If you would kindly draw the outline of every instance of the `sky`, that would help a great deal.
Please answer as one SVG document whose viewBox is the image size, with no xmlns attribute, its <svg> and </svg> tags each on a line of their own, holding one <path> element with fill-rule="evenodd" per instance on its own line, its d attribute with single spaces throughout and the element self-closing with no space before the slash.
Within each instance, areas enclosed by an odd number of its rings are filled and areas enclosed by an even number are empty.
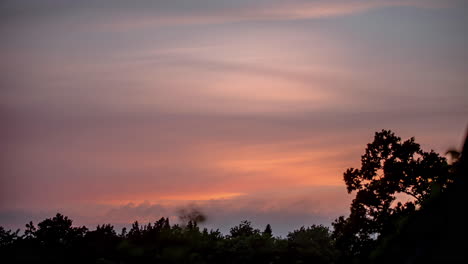
<svg viewBox="0 0 468 264">
<path fill-rule="evenodd" d="M 0 143 L 0 225 L 9 228 L 21 228 L 30 220 L 37 222 L 60 212 L 72 218 L 75 224 L 91 227 L 108 222 L 120 228 L 134 221 L 152 222 L 164 216 L 177 223 L 180 209 L 196 208 L 208 216 L 204 226 L 226 232 L 242 220 L 250 220 L 255 227 L 262 228 L 269 223 L 278 236 L 294 229 L 315 224 L 329 225 L 338 216 L 348 214 L 353 194 L 347 194 L 342 177 L 346 168 L 360 166 L 360 157 L 376 131 L 389 128 L 404 139 L 415 137 L 425 150 L 433 149 L 443 154 L 450 148 L 460 148 L 467 123 L 468 103 L 468 5 L 462 0 L 258 0 L 204 0 L 140 1 L 4 0 L 0 3 Z"/>
</svg>

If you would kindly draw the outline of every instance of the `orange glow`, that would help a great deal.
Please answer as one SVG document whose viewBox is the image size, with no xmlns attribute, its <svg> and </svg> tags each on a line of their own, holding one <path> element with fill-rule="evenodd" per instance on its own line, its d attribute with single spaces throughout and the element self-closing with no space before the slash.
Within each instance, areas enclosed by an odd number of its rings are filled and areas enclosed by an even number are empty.
<svg viewBox="0 0 468 264">
<path fill-rule="evenodd" d="M 113 205 L 139 204 L 145 203 L 158 204 L 170 204 L 168 205 L 177 204 L 181 202 L 185 203 L 185 202 L 189 201 L 200 201 L 217 200 L 230 199 L 244 195 L 246 193 L 228 193 L 230 192 L 222 193 L 210 193 L 193 193 L 175 194 L 163 195 L 161 196 L 149 194 L 133 196 L 131 199 L 107 199 L 96 201 L 100 204 Z"/>
<path fill-rule="evenodd" d="M 338 149 L 324 149 L 315 147 L 313 151 L 308 146 L 312 143 L 300 141 L 292 141 L 273 144 L 243 145 L 219 144 L 212 142 L 205 142 L 185 147 L 183 155 L 177 151 L 173 153 L 169 152 L 158 155 L 139 154 L 126 151 L 121 152 L 115 151 L 111 153 L 103 152 L 96 152 L 91 155 L 85 153 L 71 160 L 79 160 L 82 165 L 91 162 L 96 164 L 112 166 L 125 171 L 131 171 L 137 174 L 146 173 L 163 168 L 184 167 L 197 168 L 207 172 L 210 180 L 203 183 L 203 188 L 198 184 L 193 183 L 186 185 L 173 184 L 169 181 L 161 184 L 171 184 L 169 188 L 160 187 L 149 178 L 145 179 L 156 187 L 155 191 L 140 188 L 137 193 L 134 188 L 128 188 L 113 194 L 102 194 L 96 193 L 94 198 L 89 198 L 102 204 L 120 205 L 130 203 L 140 203 L 147 201 L 152 203 L 184 201 L 190 200 L 199 201 L 217 199 L 229 199 L 252 193 L 289 187 L 308 186 L 342 186 L 342 174 L 345 168 L 354 162 L 349 161 L 344 165 L 340 164 L 336 157 L 342 151 L 361 152 L 361 147 L 350 146 L 346 147 L 342 146 Z M 222 175 L 236 175 L 236 177 L 227 177 Z"/>
</svg>

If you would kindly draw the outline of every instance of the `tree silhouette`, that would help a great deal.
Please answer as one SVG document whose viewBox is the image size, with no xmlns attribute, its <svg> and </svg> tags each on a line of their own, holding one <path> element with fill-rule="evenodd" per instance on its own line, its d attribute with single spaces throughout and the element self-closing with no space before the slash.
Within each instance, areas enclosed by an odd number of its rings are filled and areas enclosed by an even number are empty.
<svg viewBox="0 0 468 264">
<path fill-rule="evenodd" d="M 462 152 L 455 151 L 456 159 L 452 159 L 453 166 L 450 170 L 453 176 L 453 183 L 443 192 L 436 193 L 421 205 L 421 209 L 400 220 L 396 227 L 396 232 L 388 234 L 381 239 L 376 248 L 370 256 L 370 260 L 374 263 L 465 263 L 468 258 L 468 250 L 466 242 L 466 237 L 468 233 L 468 227 L 466 224 L 466 205 L 468 202 L 468 196 L 466 195 L 468 170 L 468 134 L 467 134 Z"/>
<path fill-rule="evenodd" d="M 57 246 L 64 245 L 69 246 L 78 240 L 84 237 L 84 236 L 87 231 L 87 227 L 72 227 L 72 220 L 65 216 L 61 214 L 57 213 L 56 216 L 50 219 L 46 219 L 38 224 L 38 228 L 35 235 L 40 243 L 46 245 Z"/>
<path fill-rule="evenodd" d="M 453 176 L 450 172 L 450 168 L 445 158 L 432 151 L 428 152 L 423 151 L 413 138 L 403 141 L 392 132 L 388 130 L 384 130 L 375 133 L 373 142 L 368 144 L 364 154 L 361 158 L 361 169 L 349 168 L 344 174 L 344 179 L 348 192 L 356 192 L 356 196 L 351 205 L 351 212 L 349 218 L 339 217 L 333 224 L 337 247 L 348 257 L 363 255 L 368 255 L 377 237 L 393 232 L 395 223 L 400 217 L 410 214 L 432 195 L 445 190 L 453 181 Z M 405 194 L 413 198 L 403 204 L 399 202 L 395 204 L 396 194 Z"/>
<path fill-rule="evenodd" d="M 10 230 L 5 230 L 4 228 L 0 226 L 0 247 L 4 247 L 13 244 L 18 238 L 18 234 L 20 230 L 17 230 L 14 232 Z"/>
<path fill-rule="evenodd" d="M 26 227 L 23 238 L 28 239 L 34 239 L 36 236 L 36 234 L 35 234 L 37 230 L 32 221 L 31 221 L 24 226 Z"/>
<path fill-rule="evenodd" d="M 288 234 L 287 238 L 289 243 L 290 251 L 299 259 L 301 263 L 332 263 L 336 259 L 337 253 L 334 248 L 329 228 L 321 225 L 313 225 L 310 227 L 303 227 Z"/>
<path fill-rule="evenodd" d="M 262 234 L 266 236 L 271 237 L 272 235 L 272 229 L 270 225 L 271 224 L 267 224 L 265 228 L 265 229 Z"/>
<path fill-rule="evenodd" d="M 230 234 L 232 238 L 240 237 L 244 236 L 245 237 L 259 234 L 261 232 L 257 229 L 255 229 L 251 226 L 251 222 L 244 220 L 239 225 L 234 227 L 230 229 Z"/>
</svg>

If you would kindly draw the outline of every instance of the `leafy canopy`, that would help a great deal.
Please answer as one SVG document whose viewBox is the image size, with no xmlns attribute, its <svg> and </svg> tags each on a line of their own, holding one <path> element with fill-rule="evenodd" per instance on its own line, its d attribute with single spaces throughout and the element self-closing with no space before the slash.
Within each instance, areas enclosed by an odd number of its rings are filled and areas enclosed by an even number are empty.
<svg viewBox="0 0 468 264">
<path fill-rule="evenodd" d="M 361 158 L 361 168 L 350 168 L 345 171 L 344 178 L 348 193 L 357 192 L 351 206 L 351 212 L 348 218 L 341 217 L 334 222 L 334 235 L 337 239 L 337 246 L 345 250 L 351 251 L 355 254 L 362 254 L 366 247 L 370 247 L 374 240 L 384 233 L 392 232 L 392 223 L 399 217 L 413 212 L 427 200 L 430 196 L 443 191 L 453 182 L 450 167 L 445 159 L 433 151 L 427 152 L 423 151 L 413 138 L 403 141 L 390 130 L 384 130 L 375 133 L 373 142 L 368 144 L 364 154 Z M 403 204 L 399 202 L 395 204 L 396 196 L 405 194 L 411 198 Z"/>
</svg>

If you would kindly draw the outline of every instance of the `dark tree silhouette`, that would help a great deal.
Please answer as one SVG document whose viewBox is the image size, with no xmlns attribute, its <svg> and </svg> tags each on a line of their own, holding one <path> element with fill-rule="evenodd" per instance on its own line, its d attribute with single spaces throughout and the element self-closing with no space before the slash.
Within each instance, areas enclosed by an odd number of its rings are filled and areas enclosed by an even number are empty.
<svg viewBox="0 0 468 264">
<path fill-rule="evenodd" d="M 467 183 L 468 169 L 468 134 L 467 134 L 462 152 L 455 152 L 455 160 L 452 152 L 452 165 L 451 172 L 453 175 L 453 183 L 448 187 L 446 191 L 436 193 L 421 205 L 421 209 L 400 220 L 397 225 L 396 232 L 388 234 L 381 239 L 378 245 L 370 256 L 370 260 L 374 263 L 465 263 L 468 259 L 468 247 L 466 242 L 466 238 L 468 234 L 468 227 L 466 224 L 466 219 L 468 198 L 466 191 L 468 187 Z"/>
<path fill-rule="evenodd" d="M 25 225 L 26 229 L 25 228 L 24 236 L 22 236 L 26 239 L 34 239 L 36 236 L 36 232 L 37 230 L 32 221 L 31 221 Z"/>
<path fill-rule="evenodd" d="M 14 232 L 10 230 L 6 230 L 2 227 L 0 225 L 0 247 L 3 247 L 8 246 L 14 243 L 18 238 L 18 234 L 20 230 L 17 230 Z"/>
<path fill-rule="evenodd" d="M 311 227 L 305 228 L 303 227 L 288 234 L 287 238 L 291 252 L 299 258 L 301 263 L 333 263 L 336 259 L 337 253 L 333 245 L 329 228 L 319 225 L 312 225 Z"/>
<path fill-rule="evenodd" d="M 87 227 L 72 227 L 72 220 L 67 217 L 57 213 L 56 216 L 50 219 L 46 219 L 38 224 L 38 230 L 34 233 L 40 243 L 45 245 L 56 246 L 64 245 L 65 246 L 70 246 L 74 243 L 83 238 L 87 231 Z"/>
<path fill-rule="evenodd" d="M 270 225 L 271 224 L 267 224 L 264 231 L 263 230 L 263 235 L 271 237 L 272 235 L 272 229 Z"/>
<path fill-rule="evenodd" d="M 260 233 L 260 230 L 256 229 L 255 229 L 251 226 L 251 222 L 244 220 L 239 225 L 234 227 L 230 229 L 230 233 L 231 237 L 235 238 L 236 237 L 249 236 L 256 235 Z"/>
<path fill-rule="evenodd" d="M 403 216 L 411 214 L 426 200 L 432 195 L 445 191 L 453 181 L 453 176 L 450 172 L 450 167 L 445 158 L 432 151 L 428 152 L 423 151 L 413 138 L 403 141 L 392 132 L 387 130 L 375 133 L 374 141 L 368 144 L 364 154 L 361 158 L 361 169 L 349 168 L 344 174 L 344 180 L 349 193 L 355 191 L 356 195 L 351 205 L 351 212 L 348 218 L 340 217 L 333 223 L 334 229 L 334 236 L 338 248 L 348 259 L 354 256 L 367 256 L 375 245 L 376 238 L 395 231 L 395 222 Z M 405 194 L 413 199 L 403 204 L 400 202 L 394 203 L 397 194 Z"/>
</svg>

